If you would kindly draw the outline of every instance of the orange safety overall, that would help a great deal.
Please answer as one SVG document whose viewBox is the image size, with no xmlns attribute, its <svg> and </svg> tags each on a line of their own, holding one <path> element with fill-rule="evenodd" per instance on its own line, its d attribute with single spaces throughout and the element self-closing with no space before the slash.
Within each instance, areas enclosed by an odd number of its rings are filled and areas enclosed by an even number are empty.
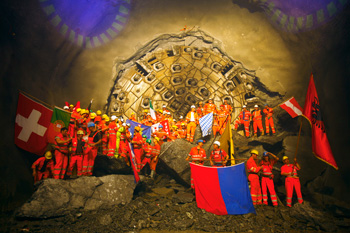
<svg viewBox="0 0 350 233">
<path fill-rule="evenodd" d="M 293 189 L 295 189 L 299 203 L 303 203 L 303 200 L 301 190 L 300 182 L 299 178 L 297 174 L 297 170 L 300 170 L 293 164 L 286 164 L 281 167 L 281 174 L 284 173 L 293 173 L 285 178 L 286 198 L 286 205 L 289 207 L 291 207 L 292 203 Z"/>
<path fill-rule="evenodd" d="M 246 137 L 249 137 L 249 133 L 250 119 L 251 113 L 248 111 L 242 111 L 239 116 L 239 119 L 235 121 L 235 122 L 234 126 L 236 130 L 240 124 L 243 124 L 244 125 L 245 133 Z"/>
<path fill-rule="evenodd" d="M 150 165 L 151 170 L 155 171 L 156 169 L 156 168 L 158 161 L 159 157 L 158 157 L 160 153 L 161 147 L 159 144 L 155 144 L 152 148 L 152 157 Z"/>
<path fill-rule="evenodd" d="M 41 157 L 35 161 L 32 165 L 32 169 L 34 169 L 36 170 L 36 174 L 34 178 L 34 183 L 35 183 L 43 179 L 50 178 L 52 177 L 52 173 L 54 169 L 54 164 L 52 159 L 48 160 L 47 161 L 45 157 Z"/>
<path fill-rule="evenodd" d="M 97 146 L 92 146 L 94 138 L 94 137 L 100 132 L 96 131 L 91 138 L 89 134 L 88 141 L 88 147 L 86 156 L 84 156 L 83 161 L 83 171 L 86 170 L 83 173 L 83 175 L 92 175 L 92 173 L 96 156 L 97 156 L 98 148 Z"/>
<path fill-rule="evenodd" d="M 78 140 L 77 138 L 73 138 L 72 141 L 72 152 L 68 170 L 67 173 L 67 175 L 71 175 L 75 165 L 77 166 L 77 176 L 82 176 L 83 172 L 83 159 L 86 154 L 84 153 L 87 147 L 84 139 L 81 140 L 82 144 L 82 152 L 77 153 Z"/>
<path fill-rule="evenodd" d="M 206 153 L 204 149 L 202 148 L 198 148 L 197 146 L 192 148 L 189 154 L 191 159 L 192 159 L 192 163 L 199 164 L 199 165 L 203 165 L 204 163 L 203 159 L 206 159 Z M 191 173 L 191 188 L 195 189 L 194 188 L 194 181 Z"/>
<path fill-rule="evenodd" d="M 118 129 L 117 124 L 115 122 L 111 122 L 108 127 L 109 127 L 108 134 L 109 135 L 108 140 L 108 151 L 107 155 L 113 157 L 115 152 L 116 146 L 116 133 Z"/>
<path fill-rule="evenodd" d="M 269 191 L 270 195 L 273 206 L 277 206 L 278 205 L 277 198 L 274 186 L 274 184 L 273 180 L 274 176 L 272 172 L 273 166 L 276 162 L 276 160 L 272 160 L 266 161 L 262 160 L 260 163 L 260 166 L 263 166 L 262 172 L 261 176 L 262 176 L 261 180 L 261 184 L 263 200 L 263 204 L 268 205 L 268 201 L 267 188 Z"/>
<path fill-rule="evenodd" d="M 199 120 L 197 113 L 192 111 L 188 113 L 186 117 L 186 121 L 190 123 L 187 124 L 187 141 L 192 142 L 193 142 L 195 131 L 195 130 L 197 126 L 198 118 Z"/>
<path fill-rule="evenodd" d="M 276 133 L 274 126 L 274 123 L 272 115 L 273 115 L 273 109 L 269 107 L 265 107 L 265 109 L 263 111 L 265 115 L 265 122 L 266 130 L 266 134 L 269 134 L 270 130 L 270 126 L 271 127 L 272 133 Z"/>
<path fill-rule="evenodd" d="M 257 205 L 262 204 L 261 187 L 260 188 L 259 176 L 256 174 L 260 171 L 260 167 L 257 166 L 255 161 L 252 156 L 247 161 L 247 163 L 246 164 L 249 175 L 248 174 L 248 179 L 250 183 L 252 202 L 253 200 L 253 205 Z"/>
<path fill-rule="evenodd" d="M 261 110 L 256 110 L 252 113 L 253 125 L 254 133 L 256 136 L 257 132 L 257 128 L 259 128 L 261 134 L 262 134 L 263 136 L 264 132 L 262 124 L 262 119 Z"/>
<path fill-rule="evenodd" d="M 213 167 L 224 167 L 225 165 L 223 164 L 227 155 L 227 154 L 224 150 L 220 149 L 216 149 L 218 150 L 213 150 L 211 153 L 210 157 L 213 163 L 214 163 Z"/>
<path fill-rule="evenodd" d="M 54 179 L 64 179 L 64 176 L 66 173 L 68 165 L 68 142 L 63 144 L 58 144 L 56 140 L 55 141 L 56 148 L 55 153 L 55 157 L 56 163 L 53 171 L 53 175 Z M 63 135 L 61 133 L 56 136 L 56 139 L 60 139 L 60 140 L 64 141 L 68 139 L 68 137 L 63 137 Z"/>
<path fill-rule="evenodd" d="M 133 150 L 135 155 L 136 165 L 137 172 L 140 172 L 142 164 L 141 161 L 143 153 L 143 147 L 142 149 L 143 141 L 141 133 L 135 132 L 132 140 L 133 146 Z"/>
</svg>

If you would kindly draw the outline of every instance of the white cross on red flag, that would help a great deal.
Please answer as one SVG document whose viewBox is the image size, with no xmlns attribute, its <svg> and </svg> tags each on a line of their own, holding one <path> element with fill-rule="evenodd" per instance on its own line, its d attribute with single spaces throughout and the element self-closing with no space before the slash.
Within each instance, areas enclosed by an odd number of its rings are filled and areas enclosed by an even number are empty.
<svg viewBox="0 0 350 233">
<path fill-rule="evenodd" d="M 38 155 L 43 155 L 48 144 L 47 139 L 47 133 L 50 123 L 53 111 L 52 110 L 37 102 L 36 102 L 20 93 L 19 94 L 16 117 L 15 122 L 15 144 L 19 147 L 25 150 Z"/>
</svg>

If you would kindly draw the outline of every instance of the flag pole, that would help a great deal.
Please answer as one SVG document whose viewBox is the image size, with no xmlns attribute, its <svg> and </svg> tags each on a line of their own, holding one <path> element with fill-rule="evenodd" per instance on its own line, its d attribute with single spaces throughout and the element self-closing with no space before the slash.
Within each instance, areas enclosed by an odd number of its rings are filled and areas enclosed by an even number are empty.
<svg viewBox="0 0 350 233">
<path fill-rule="evenodd" d="M 299 132 L 298 136 L 296 149 L 294 158 L 297 158 L 297 154 L 299 145 L 301 132 L 302 126 L 302 118 L 300 118 L 301 120 L 300 121 L 300 125 Z"/>
</svg>

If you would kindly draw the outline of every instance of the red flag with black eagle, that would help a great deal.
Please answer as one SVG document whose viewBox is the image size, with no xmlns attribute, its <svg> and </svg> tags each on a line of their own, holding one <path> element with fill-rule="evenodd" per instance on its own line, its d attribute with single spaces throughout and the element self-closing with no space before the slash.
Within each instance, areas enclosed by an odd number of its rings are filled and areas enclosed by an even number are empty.
<svg viewBox="0 0 350 233">
<path fill-rule="evenodd" d="M 338 169 L 336 162 L 332 153 L 328 139 L 326 133 L 324 123 L 322 117 L 319 100 L 315 86 L 313 78 L 313 74 L 311 74 L 303 112 L 303 114 L 309 121 L 311 125 L 312 131 L 312 149 L 316 157 L 337 169 Z"/>
</svg>

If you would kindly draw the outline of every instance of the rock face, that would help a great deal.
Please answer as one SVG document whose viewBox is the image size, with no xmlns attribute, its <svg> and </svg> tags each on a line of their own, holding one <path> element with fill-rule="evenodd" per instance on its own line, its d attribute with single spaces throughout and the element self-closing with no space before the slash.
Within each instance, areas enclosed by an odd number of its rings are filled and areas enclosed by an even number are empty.
<svg viewBox="0 0 350 233">
<path fill-rule="evenodd" d="M 16 213 L 16 217 L 37 218 L 46 218 L 62 216 L 83 210 L 95 210 L 104 207 L 111 207 L 120 204 L 126 204 L 131 201 L 136 184 L 134 182 L 134 177 L 127 175 L 111 175 L 98 178 L 96 177 L 83 177 L 73 180 L 64 180 L 46 179 L 39 185 L 36 191 L 28 202 L 23 205 Z"/>
</svg>

